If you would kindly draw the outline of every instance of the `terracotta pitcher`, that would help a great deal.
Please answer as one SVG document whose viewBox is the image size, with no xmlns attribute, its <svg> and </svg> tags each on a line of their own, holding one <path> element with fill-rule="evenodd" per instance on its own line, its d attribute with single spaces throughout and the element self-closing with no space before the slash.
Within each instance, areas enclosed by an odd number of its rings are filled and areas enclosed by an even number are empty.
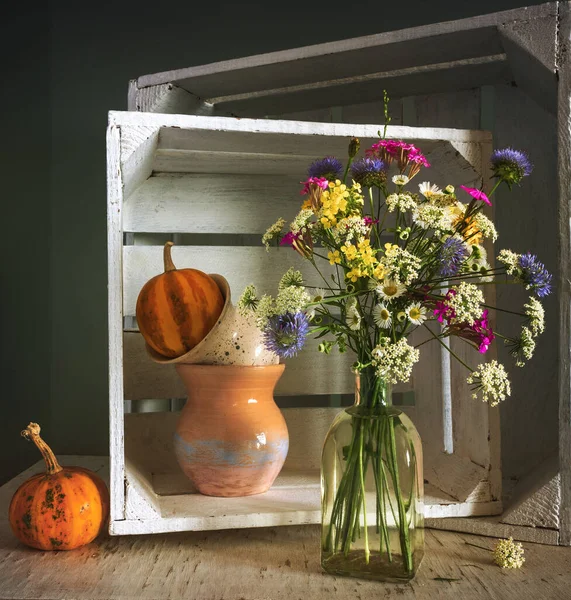
<svg viewBox="0 0 571 600">
<path fill-rule="evenodd" d="M 284 370 L 284 365 L 257 366 L 176 364 L 176 368 L 188 391 L 188 399 L 177 423 L 174 443 L 177 459 L 184 472 L 202 494 L 223 497 L 252 495 L 262 493 L 268 490 L 280 471 L 287 455 L 289 443 L 287 427 L 281 412 L 274 401 L 273 392 L 277 382 Z"/>
</svg>

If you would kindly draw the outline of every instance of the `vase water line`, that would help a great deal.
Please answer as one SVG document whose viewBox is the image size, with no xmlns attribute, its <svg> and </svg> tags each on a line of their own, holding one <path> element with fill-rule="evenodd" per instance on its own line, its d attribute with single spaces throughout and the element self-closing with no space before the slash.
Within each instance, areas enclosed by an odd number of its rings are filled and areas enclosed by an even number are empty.
<svg viewBox="0 0 571 600">
<path fill-rule="evenodd" d="M 284 365 L 254 366 L 196 365 L 180 364 L 176 368 L 188 391 L 188 398 L 177 423 L 174 441 L 176 457 L 183 471 L 202 494 L 225 497 L 260 494 L 268 490 L 281 470 L 288 452 L 289 440 L 286 423 L 273 398 L 273 391 L 284 370 Z"/>
<path fill-rule="evenodd" d="M 328 573 L 388 581 L 400 581 L 413 579 L 422 558 L 424 546 L 423 523 L 423 501 L 422 450 L 419 436 L 409 418 L 391 404 L 390 387 L 374 376 L 362 375 L 358 380 L 355 405 L 339 414 L 331 426 L 324 445 L 322 461 L 322 566 Z"/>
</svg>

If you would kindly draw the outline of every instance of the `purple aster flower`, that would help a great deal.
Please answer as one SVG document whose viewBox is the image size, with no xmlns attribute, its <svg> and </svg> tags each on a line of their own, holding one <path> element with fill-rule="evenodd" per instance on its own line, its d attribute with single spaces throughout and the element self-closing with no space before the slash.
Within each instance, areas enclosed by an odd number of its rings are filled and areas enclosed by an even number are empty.
<svg viewBox="0 0 571 600">
<path fill-rule="evenodd" d="M 546 269 L 543 263 L 538 260 L 536 256 L 530 253 L 520 255 L 518 260 L 519 276 L 526 285 L 526 289 L 531 289 L 541 298 L 550 294 L 552 289 L 551 287 L 552 275 Z"/>
<path fill-rule="evenodd" d="M 495 150 L 492 154 L 491 159 L 491 164 L 494 176 L 503 181 L 511 188 L 511 184 L 518 183 L 526 176 L 531 174 L 533 167 L 526 153 L 508 147 L 508 148 Z"/>
<path fill-rule="evenodd" d="M 386 172 L 387 166 L 380 158 L 368 157 L 366 158 L 362 158 L 354 162 L 351 166 L 351 173 L 353 180 L 366 187 L 379 186 L 386 181 Z"/>
<path fill-rule="evenodd" d="M 444 243 L 440 249 L 437 256 L 439 266 L 438 275 L 444 277 L 450 277 L 458 274 L 462 266 L 462 264 L 468 256 L 469 252 L 465 244 L 462 240 L 450 236 Z"/>
<path fill-rule="evenodd" d="M 301 350 L 304 345 L 309 328 L 309 321 L 307 315 L 302 312 L 292 313 L 288 312 L 281 315 L 276 315 L 269 318 L 263 332 L 264 345 L 269 351 L 273 352 L 281 358 L 290 358 L 294 356 Z"/>
<path fill-rule="evenodd" d="M 343 168 L 341 161 L 331 155 L 324 158 L 314 161 L 308 169 L 308 178 L 326 178 L 331 181 L 339 178 L 341 172 Z"/>
</svg>

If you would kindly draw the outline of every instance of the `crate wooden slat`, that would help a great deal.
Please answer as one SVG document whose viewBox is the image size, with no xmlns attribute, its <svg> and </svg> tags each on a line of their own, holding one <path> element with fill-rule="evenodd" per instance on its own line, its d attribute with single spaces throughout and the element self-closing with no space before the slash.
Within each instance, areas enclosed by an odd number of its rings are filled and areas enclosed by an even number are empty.
<svg viewBox="0 0 571 600">
<path fill-rule="evenodd" d="M 116 534 L 319 522 L 318 466 L 324 436 L 337 409 L 284 409 L 292 441 L 288 463 L 274 489 L 264 496 L 239 500 L 208 500 L 191 493 L 174 460 L 171 445 L 175 413 L 123 414 L 123 402 L 158 402 L 161 406 L 185 395 L 173 367 L 155 364 L 146 356 L 140 334 L 133 325 L 136 297 L 143 284 L 161 270 L 163 237 L 194 238 L 207 235 L 209 245 L 176 245 L 173 251 L 175 263 L 226 275 L 236 296 L 251 281 L 265 291 L 274 291 L 280 274 L 291 264 L 302 266 L 298 256 L 288 248 L 266 253 L 263 247 L 216 245 L 215 240 L 239 234 L 257 239 L 277 216 L 292 217 L 300 206 L 298 181 L 308 162 L 332 150 L 341 152 L 351 135 L 358 135 L 365 144 L 376 139 L 378 126 L 111 112 L 109 128 L 109 222 L 111 409 L 111 483 L 113 499 L 111 529 Z M 399 391 L 414 390 L 415 406 L 402 407 L 415 419 L 425 443 L 427 490 L 426 515 L 432 517 L 496 514 L 501 510 L 497 443 L 497 413 L 483 403 L 473 403 L 468 412 L 453 414 L 454 453 L 442 453 L 441 349 L 425 347 L 413 380 Z M 431 160 L 443 167 L 430 175 L 448 184 L 478 183 L 492 143 L 487 132 L 432 128 L 389 127 L 388 137 L 404 138 L 422 145 Z M 315 340 L 297 358 L 289 362 L 276 393 L 287 396 L 352 393 L 351 354 L 325 357 L 315 351 Z M 452 369 L 452 378 L 459 402 L 469 396 L 462 372 Z"/>
<path fill-rule="evenodd" d="M 379 90 L 390 89 L 393 96 L 399 97 L 471 88 L 498 82 L 511 82 L 515 72 L 526 74 L 525 83 L 530 92 L 540 97 L 535 89 L 538 76 L 542 84 L 555 87 L 554 77 L 550 79 L 521 50 L 537 39 L 545 50 L 539 53 L 539 62 L 549 64 L 556 42 L 558 2 L 547 4 L 460 20 L 429 25 L 216 63 L 143 76 L 134 82 L 130 94 L 130 110 L 145 110 L 159 112 L 183 112 L 176 104 L 166 100 L 173 91 L 193 114 L 210 114 L 232 112 L 241 116 L 255 116 L 314 109 L 331 106 L 333 95 L 337 106 L 379 99 Z M 523 25 L 533 22 L 533 31 Z"/>
</svg>

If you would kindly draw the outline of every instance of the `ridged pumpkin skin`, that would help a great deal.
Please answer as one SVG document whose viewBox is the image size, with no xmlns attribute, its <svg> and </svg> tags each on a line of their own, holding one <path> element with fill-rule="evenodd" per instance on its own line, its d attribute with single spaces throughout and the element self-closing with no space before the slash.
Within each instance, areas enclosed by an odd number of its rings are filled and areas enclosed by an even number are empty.
<svg viewBox="0 0 571 600">
<path fill-rule="evenodd" d="M 43 550 L 71 550 L 92 542 L 102 530 L 107 520 L 109 512 L 109 495 L 105 484 L 94 472 L 78 467 L 65 467 L 56 474 L 37 474 L 21 485 L 12 499 L 9 510 L 9 519 L 14 534 L 26 545 Z"/>
<path fill-rule="evenodd" d="M 139 329 L 148 345 L 161 355 L 171 358 L 175 358 L 184 354 L 201 342 L 215 324 L 222 311 L 224 304 L 222 293 L 213 279 L 201 271 L 194 269 L 176 269 L 170 258 L 170 248 L 173 244 L 169 242 L 165 247 L 165 273 L 155 276 L 144 285 L 137 299 L 136 314 Z"/>
</svg>

